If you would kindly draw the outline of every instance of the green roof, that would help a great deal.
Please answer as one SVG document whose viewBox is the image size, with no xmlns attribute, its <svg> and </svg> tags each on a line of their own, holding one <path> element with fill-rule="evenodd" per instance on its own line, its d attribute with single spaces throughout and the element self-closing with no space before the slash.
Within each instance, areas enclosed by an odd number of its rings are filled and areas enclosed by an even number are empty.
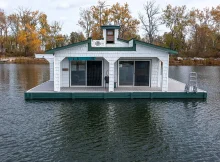
<svg viewBox="0 0 220 162">
<path fill-rule="evenodd" d="M 170 54 L 178 54 L 178 52 L 174 50 L 172 50 L 168 48 L 163 47 L 155 45 L 141 41 L 133 39 L 133 46 L 131 47 L 92 47 L 91 44 L 91 38 L 88 39 L 84 41 L 71 44 L 66 46 L 60 47 L 45 51 L 46 54 L 53 54 L 57 51 L 58 51 L 73 47 L 85 44 L 88 44 L 88 51 L 136 51 L 136 44 L 140 44 L 146 46 L 157 49 L 164 51 L 165 51 Z M 129 43 L 129 41 L 121 39 L 118 39 L 118 41 L 123 41 L 121 42 Z"/>
<path fill-rule="evenodd" d="M 104 25 L 100 27 L 103 29 L 120 29 L 120 26 L 118 25 Z"/>
</svg>

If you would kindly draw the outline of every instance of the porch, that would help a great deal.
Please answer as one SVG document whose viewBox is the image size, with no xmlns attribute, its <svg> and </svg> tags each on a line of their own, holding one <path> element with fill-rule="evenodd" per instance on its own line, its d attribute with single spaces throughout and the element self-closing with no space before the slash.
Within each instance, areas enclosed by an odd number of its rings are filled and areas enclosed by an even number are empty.
<svg viewBox="0 0 220 162">
<path fill-rule="evenodd" d="M 191 99 L 206 99 L 207 97 L 207 92 L 200 89 L 195 93 L 196 92 L 184 92 L 184 90 L 185 84 L 175 80 L 169 78 L 169 88 L 167 92 L 162 92 L 161 89 L 157 88 L 141 87 L 118 87 L 114 89 L 114 92 L 108 92 L 108 88 L 98 87 L 74 87 L 64 88 L 62 87 L 60 92 L 55 92 L 53 87 L 54 83 L 53 81 L 49 81 L 41 84 L 42 85 L 37 86 L 26 92 L 25 91 L 24 97 L 26 100 L 41 99 L 53 99 L 51 100 L 58 99 L 120 99 L 118 98 L 125 99 L 133 99 L 137 98 L 154 99 L 176 99 L 180 98 Z"/>
<path fill-rule="evenodd" d="M 100 92 L 109 93 L 113 93 L 113 92 L 108 92 L 108 87 L 104 88 L 105 87 L 61 87 L 61 91 L 59 91 L 64 93 L 68 92 L 75 93 L 81 92 L 86 93 L 93 93 Z M 115 93 L 120 92 L 162 92 L 161 88 L 157 87 L 141 87 L 136 86 L 132 87 L 120 87 L 114 88 L 114 94 Z M 52 81 L 48 81 L 46 82 L 41 84 L 27 91 L 27 93 L 32 93 L 49 92 L 54 92 L 54 82 Z M 166 92 L 184 92 L 185 86 L 185 84 L 176 80 L 169 78 L 168 83 L 168 91 Z M 204 90 L 198 89 L 198 92 L 205 92 Z"/>
<path fill-rule="evenodd" d="M 87 92 L 132 92 L 161 91 L 165 92 L 168 91 L 168 57 L 142 57 L 142 54 L 133 56 L 130 53 L 130 57 L 113 57 L 108 54 L 103 55 L 94 57 L 92 54 L 81 57 L 54 57 L 54 60 L 50 62 L 50 81 L 54 81 L 54 91 L 59 92 Z M 108 90 L 103 88 L 107 82 L 108 86 Z M 103 79 L 108 75 L 108 82 Z M 47 58 L 42 55 L 38 54 L 37 56 Z M 76 87 L 85 87 L 83 88 L 74 88 Z M 99 87 L 97 88 L 89 88 L 91 87 Z M 123 53 L 123 56 L 127 53 Z M 47 60 L 51 60 L 48 57 Z M 117 88 L 115 88 L 115 82 Z"/>
</svg>

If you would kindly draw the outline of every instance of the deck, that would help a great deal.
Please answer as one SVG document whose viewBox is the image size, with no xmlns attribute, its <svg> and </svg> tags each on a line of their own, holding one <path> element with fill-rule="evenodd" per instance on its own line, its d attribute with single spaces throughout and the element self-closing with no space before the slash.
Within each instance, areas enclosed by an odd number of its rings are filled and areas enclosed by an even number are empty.
<svg viewBox="0 0 220 162">
<path fill-rule="evenodd" d="M 168 90 L 167 92 L 163 92 L 162 93 L 161 88 L 153 87 L 119 87 L 115 88 L 114 92 L 108 92 L 108 88 L 100 87 L 62 87 L 60 92 L 54 92 L 53 81 L 48 81 L 37 86 L 25 92 L 25 99 L 65 99 L 86 98 L 152 98 L 203 98 L 207 98 L 207 92 L 200 89 L 198 89 L 197 93 L 192 92 L 188 93 L 184 92 L 185 86 L 185 84 L 176 80 L 169 78 L 168 85 Z"/>
</svg>

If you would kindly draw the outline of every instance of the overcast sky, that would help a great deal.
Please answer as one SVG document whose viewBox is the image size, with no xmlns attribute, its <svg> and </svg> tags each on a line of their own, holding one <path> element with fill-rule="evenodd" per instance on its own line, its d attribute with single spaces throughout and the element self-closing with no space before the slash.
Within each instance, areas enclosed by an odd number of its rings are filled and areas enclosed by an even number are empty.
<svg viewBox="0 0 220 162">
<path fill-rule="evenodd" d="M 15 10 L 20 7 L 27 8 L 34 10 L 38 10 L 47 14 L 50 23 L 56 20 L 56 21 L 60 21 L 63 25 L 62 32 L 64 34 L 68 34 L 73 31 L 81 31 L 81 29 L 77 24 L 77 23 L 79 19 L 79 9 L 82 8 L 87 8 L 93 5 L 97 5 L 98 0 L 0 0 L 0 8 L 5 10 L 6 14 L 10 14 L 17 11 Z M 192 8 L 196 8 L 203 9 L 201 8 L 216 6 L 220 4 L 219 0 L 157 0 L 156 3 L 160 6 L 161 10 L 168 4 L 170 4 L 173 6 L 182 5 L 186 5 L 188 9 Z M 132 12 L 132 16 L 138 18 L 138 12 L 142 12 L 143 10 L 143 4 L 147 1 L 145 0 L 106 0 L 106 4 L 109 5 L 116 4 L 114 3 L 119 2 L 121 4 L 128 3 L 131 11 Z M 163 33 L 166 29 L 161 27 L 160 32 Z"/>
</svg>

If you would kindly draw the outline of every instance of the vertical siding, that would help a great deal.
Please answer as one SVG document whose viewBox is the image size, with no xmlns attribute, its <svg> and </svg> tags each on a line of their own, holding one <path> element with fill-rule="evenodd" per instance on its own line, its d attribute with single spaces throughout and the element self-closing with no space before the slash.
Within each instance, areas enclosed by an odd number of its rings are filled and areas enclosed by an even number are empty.
<svg viewBox="0 0 220 162">
<path fill-rule="evenodd" d="M 118 78 L 118 62 L 117 60 L 114 64 L 114 82 L 117 82 L 118 81 L 117 76 Z"/>
<path fill-rule="evenodd" d="M 104 77 L 106 76 L 109 69 L 109 65 L 108 60 L 107 62 L 104 58 L 103 64 L 104 62 L 104 67 L 103 71 Z M 108 74 L 109 74 L 109 73 L 108 72 Z"/>
<path fill-rule="evenodd" d="M 110 61 L 109 64 L 109 92 L 114 92 L 114 71 L 115 73 L 114 65 L 114 61 Z"/>
<path fill-rule="evenodd" d="M 65 58 L 63 57 L 55 57 L 54 60 L 54 91 L 58 91 L 58 92 L 60 91 L 61 83 L 61 73 L 60 75 L 61 67 L 61 61 Z"/>
<path fill-rule="evenodd" d="M 161 79 L 162 77 L 161 72 L 162 68 L 161 70 L 162 66 L 161 68 L 161 62 L 162 61 L 158 60 L 159 61 L 158 66 L 158 85 L 156 86 L 161 87 Z"/>
<path fill-rule="evenodd" d="M 69 62 L 68 58 L 65 58 L 61 63 L 61 87 L 69 87 L 69 83 L 70 73 L 71 69 L 69 69 Z M 67 71 L 62 71 L 63 68 L 67 68 L 69 70 Z"/>
<path fill-rule="evenodd" d="M 152 58 L 151 67 L 151 87 L 158 87 L 158 81 L 159 77 L 158 79 L 158 74 L 159 70 L 158 72 L 159 68 L 158 70 L 159 65 L 158 67 L 159 61 L 157 58 Z"/>
<path fill-rule="evenodd" d="M 168 91 L 168 79 L 169 65 L 169 55 L 167 55 L 166 59 L 161 60 L 163 61 L 163 66 L 162 81 L 162 91 Z"/>
</svg>

